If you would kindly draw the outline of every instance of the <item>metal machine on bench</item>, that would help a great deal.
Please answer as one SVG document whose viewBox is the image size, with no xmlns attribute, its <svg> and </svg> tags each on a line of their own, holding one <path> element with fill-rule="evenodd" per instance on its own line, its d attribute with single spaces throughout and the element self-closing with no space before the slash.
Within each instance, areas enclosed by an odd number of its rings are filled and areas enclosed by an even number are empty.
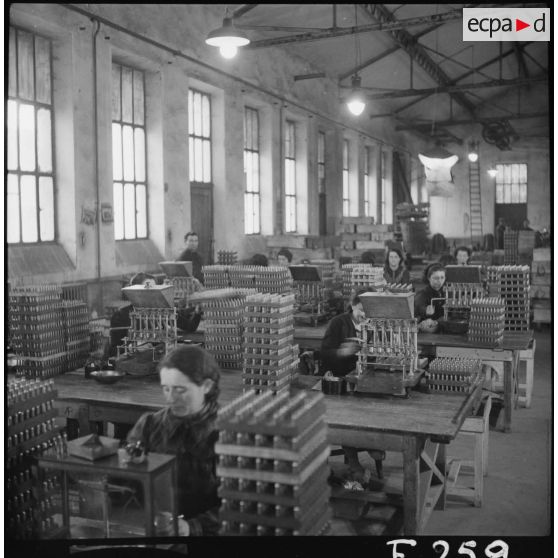
<svg viewBox="0 0 558 558">
<path fill-rule="evenodd" d="M 306 265 L 291 265 L 289 268 L 293 281 L 293 290 L 295 294 L 295 300 L 297 311 L 295 314 L 295 323 L 315 326 L 317 324 L 326 320 L 329 314 L 329 306 L 326 294 L 326 288 L 323 283 L 321 273 L 318 266 Z"/>
<path fill-rule="evenodd" d="M 370 292 L 359 295 L 367 318 L 357 333 L 361 347 L 359 352 L 356 371 L 346 376 L 347 381 L 354 386 L 354 392 L 406 396 L 410 388 L 417 385 L 423 373 L 419 367 L 417 341 L 417 321 L 414 317 L 414 294 L 409 292 L 400 293 L 376 292 Z"/>
</svg>

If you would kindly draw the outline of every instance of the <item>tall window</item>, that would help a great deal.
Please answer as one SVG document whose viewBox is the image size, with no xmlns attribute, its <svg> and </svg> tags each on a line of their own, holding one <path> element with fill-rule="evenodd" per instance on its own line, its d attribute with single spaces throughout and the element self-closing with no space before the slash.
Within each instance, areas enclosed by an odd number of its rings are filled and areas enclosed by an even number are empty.
<svg viewBox="0 0 558 558">
<path fill-rule="evenodd" d="M 343 190 L 343 203 L 342 212 L 343 216 L 349 216 L 350 214 L 349 184 L 349 142 L 345 139 L 343 142 L 343 166 L 342 170 Z"/>
<path fill-rule="evenodd" d="M 370 181 L 370 148 L 365 146 L 364 151 L 364 216 L 370 216 L 370 190 L 371 186 Z"/>
<path fill-rule="evenodd" d="M 381 186 L 381 223 L 385 224 L 391 222 L 390 209 L 390 200 L 391 194 L 388 190 L 387 171 L 387 155 L 385 151 L 381 150 L 380 160 Z"/>
<path fill-rule="evenodd" d="M 295 134 L 296 130 L 294 122 L 287 119 L 285 133 L 285 187 L 285 232 L 296 232 L 297 228 L 296 209 L 297 198 L 296 193 L 296 151 Z"/>
<path fill-rule="evenodd" d="M 318 147 L 317 162 L 318 184 L 318 194 L 325 194 L 325 133 L 319 131 L 318 136 Z"/>
<path fill-rule="evenodd" d="M 113 173 L 114 226 L 115 240 L 147 238 L 147 232 L 146 138 L 145 115 L 145 77 L 143 71 L 113 63 L 112 68 L 112 127 Z"/>
<path fill-rule="evenodd" d="M 9 27 L 9 62 L 7 116 L 7 182 L 6 187 L 7 243 L 35 243 L 55 240 L 55 219 L 54 200 L 55 178 L 53 158 L 54 146 L 52 92 L 52 56 L 50 40 L 15 27 Z"/>
<path fill-rule="evenodd" d="M 523 163 L 516 163 L 512 164 L 496 164 L 497 173 L 496 178 L 496 203 L 504 204 L 527 203 L 527 165 Z"/>
<path fill-rule="evenodd" d="M 188 105 L 189 113 L 189 153 L 190 181 L 194 182 L 207 184 L 212 182 L 211 142 L 211 109 L 210 96 L 194 89 L 189 89 Z"/>
<path fill-rule="evenodd" d="M 247 107 L 246 106 L 244 118 L 244 164 L 245 186 L 245 234 L 260 234 L 260 168 L 259 125 L 259 115 L 257 110 Z"/>
</svg>

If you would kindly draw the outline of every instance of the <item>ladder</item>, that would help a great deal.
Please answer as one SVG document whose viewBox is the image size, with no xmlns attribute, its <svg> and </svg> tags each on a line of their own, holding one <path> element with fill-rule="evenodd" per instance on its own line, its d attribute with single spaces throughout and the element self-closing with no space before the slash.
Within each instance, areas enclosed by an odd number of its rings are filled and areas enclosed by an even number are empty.
<svg viewBox="0 0 558 558">
<path fill-rule="evenodd" d="M 481 198 L 480 169 L 479 160 L 473 162 L 469 161 L 469 183 L 470 205 L 470 220 L 471 242 L 474 248 L 477 244 L 482 248 L 483 240 L 482 215 Z"/>
</svg>

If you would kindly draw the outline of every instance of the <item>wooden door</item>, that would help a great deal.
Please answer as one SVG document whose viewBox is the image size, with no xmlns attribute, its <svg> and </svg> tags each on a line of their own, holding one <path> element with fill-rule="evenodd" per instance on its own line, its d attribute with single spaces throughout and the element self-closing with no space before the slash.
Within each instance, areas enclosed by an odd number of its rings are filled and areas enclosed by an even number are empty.
<svg viewBox="0 0 558 558">
<path fill-rule="evenodd" d="M 198 233 L 199 241 L 198 251 L 202 258 L 204 265 L 213 264 L 214 235 L 213 237 L 213 186 L 208 184 L 191 184 L 191 230 Z"/>
</svg>

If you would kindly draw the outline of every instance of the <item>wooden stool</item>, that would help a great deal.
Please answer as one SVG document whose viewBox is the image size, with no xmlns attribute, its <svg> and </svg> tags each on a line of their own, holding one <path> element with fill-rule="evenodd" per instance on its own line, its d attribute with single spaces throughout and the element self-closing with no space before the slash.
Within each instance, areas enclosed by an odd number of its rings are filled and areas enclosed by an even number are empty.
<svg viewBox="0 0 558 558">
<path fill-rule="evenodd" d="M 519 382 L 518 386 L 520 390 L 525 389 L 525 396 L 519 395 L 519 402 L 523 403 L 527 409 L 530 407 L 534 380 L 534 361 L 536 345 L 536 340 L 533 338 L 528 349 L 520 351 L 520 363 L 525 361 L 526 369 L 526 379 L 525 384 Z"/>
<path fill-rule="evenodd" d="M 489 421 L 489 417 L 492 403 L 491 396 L 488 396 L 484 404 L 483 416 L 472 416 L 466 418 L 458 434 L 473 435 L 475 440 L 474 449 L 474 458 L 470 460 L 449 457 L 448 461 L 449 469 L 447 481 L 446 493 L 448 497 L 453 495 L 472 499 L 474 507 L 481 507 L 483 498 L 483 477 L 488 474 Z M 468 487 L 457 485 L 457 481 L 460 473 L 463 468 L 473 469 L 474 481 L 473 487 Z"/>
</svg>

